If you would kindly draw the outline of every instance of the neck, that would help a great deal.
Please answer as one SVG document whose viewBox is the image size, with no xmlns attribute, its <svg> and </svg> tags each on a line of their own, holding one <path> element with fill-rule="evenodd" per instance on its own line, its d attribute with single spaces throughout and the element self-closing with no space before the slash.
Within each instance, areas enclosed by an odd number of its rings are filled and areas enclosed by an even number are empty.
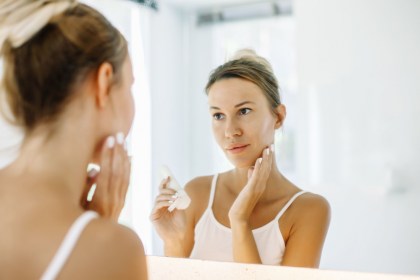
<svg viewBox="0 0 420 280">
<path fill-rule="evenodd" d="M 250 167 L 246 167 L 242 168 L 236 167 L 235 169 L 231 170 L 232 182 L 234 184 L 230 184 L 232 191 L 238 195 L 247 183 L 248 181 L 248 171 Z M 269 176 L 267 180 L 267 185 L 265 193 L 270 190 L 271 187 L 274 186 L 278 187 L 278 186 L 283 184 L 286 179 L 279 171 L 276 163 L 275 157 L 273 157 L 273 161 L 271 169 Z"/>
<path fill-rule="evenodd" d="M 60 123 L 60 128 L 52 131 L 51 127 L 41 126 L 37 128 L 26 137 L 21 148 L 21 153 L 17 160 L 12 164 L 12 171 L 17 178 L 26 178 L 30 184 L 33 184 L 34 190 L 39 193 L 46 193 L 61 197 L 73 203 L 79 204 L 80 198 L 86 183 L 86 172 L 87 166 L 92 157 L 95 146 L 93 141 L 90 143 L 86 140 L 94 138 L 82 133 L 87 131 L 74 124 L 64 124 Z"/>
</svg>

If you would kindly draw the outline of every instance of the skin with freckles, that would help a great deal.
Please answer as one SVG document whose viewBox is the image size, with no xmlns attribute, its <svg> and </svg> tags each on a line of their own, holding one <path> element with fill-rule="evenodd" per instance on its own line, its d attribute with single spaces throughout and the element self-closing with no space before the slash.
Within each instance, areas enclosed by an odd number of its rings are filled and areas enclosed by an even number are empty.
<svg viewBox="0 0 420 280">
<path fill-rule="evenodd" d="M 208 101 L 214 136 L 218 144 L 235 168 L 219 175 L 212 210 L 217 221 L 232 230 L 233 252 L 234 261 L 246 263 L 261 263 L 261 259 L 251 229 L 256 229 L 270 222 L 293 195 L 302 190 L 281 174 L 276 164 L 273 145 L 275 130 L 281 127 L 286 116 L 286 107 L 281 104 L 273 109 L 259 86 L 246 79 L 232 77 L 218 80 L 208 89 Z M 321 196 L 310 193 L 305 193 L 295 200 L 277 223 L 286 245 L 285 251 L 281 265 L 309 267 L 318 267 L 324 242 L 329 225 L 330 211 L 328 202 Z M 186 185 L 186 189 L 192 200 L 191 206 L 184 211 L 177 210 L 171 213 L 166 211 L 174 191 L 165 188 L 167 181 L 162 182 L 151 217 L 156 230 L 164 242 L 165 254 L 169 256 L 189 257 L 194 245 L 194 228 L 206 209 L 209 199 L 212 176 L 194 178 Z"/>
</svg>

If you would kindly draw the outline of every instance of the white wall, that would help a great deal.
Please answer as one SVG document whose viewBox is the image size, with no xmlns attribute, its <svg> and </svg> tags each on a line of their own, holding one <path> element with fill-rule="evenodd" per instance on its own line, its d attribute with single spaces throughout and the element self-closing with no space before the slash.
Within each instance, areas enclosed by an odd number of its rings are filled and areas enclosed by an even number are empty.
<svg viewBox="0 0 420 280">
<path fill-rule="evenodd" d="M 159 184 L 161 179 L 159 170 L 163 164 L 167 165 L 181 184 L 185 184 L 190 177 L 189 170 L 191 163 L 190 158 L 191 150 L 189 118 L 190 114 L 189 110 L 190 106 L 185 84 L 188 77 L 185 72 L 187 66 L 185 61 L 188 44 L 184 44 L 185 29 L 183 12 L 162 2 L 159 6 L 159 11 L 152 14 L 150 24 L 150 40 L 149 44 L 150 50 L 150 80 L 152 123 L 152 141 L 151 145 L 152 151 L 152 176 L 153 200 L 157 193 Z M 155 235 L 153 242 L 153 254 L 162 254 L 162 243 Z M 141 186 L 148 189 L 148 186 Z"/>
<path fill-rule="evenodd" d="M 301 114 L 299 124 L 299 177 L 304 182 L 327 196 L 332 206 L 332 221 L 322 262 L 323 267 L 338 269 L 420 274 L 420 219 L 416 216 L 420 211 L 420 176 L 418 172 L 420 165 L 420 130 L 417 121 L 420 117 L 420 85 L 418 81 L 420 74 L 420 2 L 415 0 L 351 0 L 322 0 L 318 1 L 295 0 L 295 8 L 297 25 L 299 105 Z"/>
<path fill-rule="evenodd" d="M 393 1 L 295 0 L 295 6 L 298 70 L 297 112 L 289 112 L 289 116 L 295 114 L 297 135 L 297 182 L 301 187 L 325 195 L 331 203 L 333 216 L 321 264 L 321 268 L 363 271 L 420 274 L 418 262 L 420 258 L 420 225 L 416 213 L 420 212 L 418 203 L 420 196 L 419 179 L 416 170 L 420 167 L 418 146 L 420 131 L 415 121 L 420 115 L 416 110 L 419 104 L 419 85 L 416 80 L 420 76 L 419 37 L 419 2 L 414 0 Z M 220 54 L 213 28 L 197 28 L 194 23 L 194 17 L 162 2 L 159 12 L 150 14 L 150 41 L 145 42 L 146 63 L 150 72 L 152 153 L 152 188 L 158 188 L 158 170 L 161 164 L 169 165 L 182 185 L 194 176 L 210 174 L 220 170 L 223 156 L 214 146 L 203 88 L 210 70 L 223 61 L 213 62 Z M 161 242 L 154 236 L 153 253 L 161 254 Z M 144 194 L 149 195 L 148 186 L 134 186 L 145 189 Z M 148 220 L 142 220 L 144 226 Z"/>
</svg>

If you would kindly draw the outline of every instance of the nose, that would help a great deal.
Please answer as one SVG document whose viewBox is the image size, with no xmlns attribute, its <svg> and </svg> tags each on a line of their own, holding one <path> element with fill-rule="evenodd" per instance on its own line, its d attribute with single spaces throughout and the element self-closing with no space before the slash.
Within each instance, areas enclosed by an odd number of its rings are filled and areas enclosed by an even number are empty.
<svg viewBox="0 0 420 280">
<path fill-rule="evenodd" d="M 240 136 L 242 135 L 242 131 L 236 121 L 227 119 L 225 123 L 225 137 L 227 138 L 231 138 L 235 137 Z"/>
</svg>

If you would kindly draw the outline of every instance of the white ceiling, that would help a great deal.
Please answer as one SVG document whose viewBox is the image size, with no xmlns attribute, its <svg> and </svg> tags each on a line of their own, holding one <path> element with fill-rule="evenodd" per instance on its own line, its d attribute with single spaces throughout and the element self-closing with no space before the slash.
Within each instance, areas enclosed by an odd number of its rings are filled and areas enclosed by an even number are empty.
<svg viewBox="0 0 420 280">
<path fill-rule="evenodd" d="M 195 10 L 206 9 L 214 7 L 214 8 L 242 4 L 259 2 L 261 1 L 255 0 L 159 0 L 158 3 L 160 2 L 164 2 L 175 6 L 182 9 L 189 10 Z"/>
</svg>

